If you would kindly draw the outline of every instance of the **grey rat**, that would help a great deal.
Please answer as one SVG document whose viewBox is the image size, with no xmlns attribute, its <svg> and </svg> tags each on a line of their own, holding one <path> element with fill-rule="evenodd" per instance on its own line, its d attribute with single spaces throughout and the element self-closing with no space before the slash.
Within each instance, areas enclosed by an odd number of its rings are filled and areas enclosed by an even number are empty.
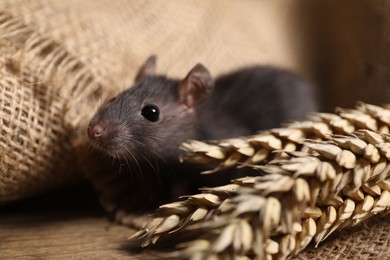
<svg viewBox="0 0 390 260">
<path fill-rule="evenodd" d="M 290 121 L 304 119 L 308 113 L 317 110 L 317 104 L 312 86 L 296 74 L 277 68 L 266 66 L 254 66 L 241 69 L 219 77 L 214 81 L 207 68 L 201 64 L 195 65 L 183 79 L 173 79 L 156 74 L 156 56 L 151 56 L 141 67 L 137 75 L 135 84 L 102 106 L 90 121 L 87 132 L 92 145 L 106 154 L 123 162 L 130 176 L 136 173 L 137 177 L 131 177 L 134 184 L 134 190 L 142 190 L 150 202 L 158 203 L 171 196 L 176 184 L 186 179 L 192 181 L 193 175 L 187 174 L 188 170 L 178 162 L 180 144 L 187 139 L 219 139 L 253 134 L 260 130 L 273 128 Z M 128 191 L 135 196 L 142 197 L 139 193 Z"/>
</svg>

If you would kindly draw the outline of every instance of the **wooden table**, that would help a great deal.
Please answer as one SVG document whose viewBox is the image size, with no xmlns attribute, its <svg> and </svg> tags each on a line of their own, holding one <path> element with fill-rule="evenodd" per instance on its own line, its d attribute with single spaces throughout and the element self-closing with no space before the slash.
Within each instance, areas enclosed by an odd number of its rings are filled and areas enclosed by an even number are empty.
<svg viewBox="0 0 390 260">
<path fill-rule="evenodd" d="M 80 187 L 67 189 L 30 200 L 16 203 L 0 208 L 0 259 L 97 259 L 152 259 L 150 255 L 131 252 L 127 245 L 127 237 L 134 233 L 134 230 L 110 222 L 104 212 L 100 207 L 93 191 L 84 185 Z"/>
</svg>

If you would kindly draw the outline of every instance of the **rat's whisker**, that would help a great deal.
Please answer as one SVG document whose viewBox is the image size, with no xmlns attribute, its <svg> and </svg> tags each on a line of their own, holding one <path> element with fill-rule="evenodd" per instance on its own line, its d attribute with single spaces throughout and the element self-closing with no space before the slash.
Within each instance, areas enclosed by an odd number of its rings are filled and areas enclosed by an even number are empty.
<svg viewBox="0 0 390 260">
<path fill-rule="evenodd" d="M 126 145 L 122 144 L 121 143 L 121 148 L 122 148 L 124 153 L 130 156 L 132 159 L 136 164 L 138 168 L 140 174 L 142 174 L 142 169 L 138 161 L 131 151 L 130 151 Z M 126 158 L 128 156 L 124 156 L 126 160 Z"/>
<path fill-rule="evenodd" d="M 131 169 L 131 165 L 128 160 L 127 157 L 123 151 L 121 149 L 121 153 L 120 151 L 122 159 L 125 161 L 128 168 Z M 124 148 L 126 147 L 121 147 Z"/>
<path fill-rule="evenodd" d="M 145 150 L 150 153 L 154 155 L 158 158 L 165 164 L 168 166 L 169 166 L 169 164 L 165 157 L 161 154 L 158 152 L 154 150 L 150 149 L 150 147 L 143 143 L 137 140 L 131 140 L 134 142 L 146 148 L 145 149 Z"/>
<path fill-rule="evenodd" d="M 156 169 L 147 157 L 142 154 L 142 152 L 139 152 L 139 153 L 146 161 L 151 167 L 152 170 L 157 180 L 159 185 L 161 186 L 159 187 L 163 187 L 163 185 L 160 174 L 160 170 L 159 169 L 161 168 Z"/>
</svg>

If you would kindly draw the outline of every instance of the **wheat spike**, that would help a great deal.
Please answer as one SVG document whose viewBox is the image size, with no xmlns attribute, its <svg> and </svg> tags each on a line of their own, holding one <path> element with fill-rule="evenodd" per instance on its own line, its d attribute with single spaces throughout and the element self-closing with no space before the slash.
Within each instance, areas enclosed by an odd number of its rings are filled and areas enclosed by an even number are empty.
<svg viewBox="0 0 390 260">
<path fill-rule="evenodd" d="M 338 110 L 339 115 L 321 114 L 314 116 L 312 126 L 316 125 L 316 130 L 310 130 L 308 122 L 294 124 L 296 128 L 289 128 L 272 130 L 253 137 L 241 138 L 233 143 L 228 141 L 200 144 L 205 145 L 201 154 L 197 148 L 193 154 L 201 158 L 205 156 L 208 144 L 228 158 L 233 154 L 239 154 L 241 159 L 236 162 L 249 161 L 251 154 L 256 154 L 259 149 L 280 150 L 279 152 L 267 157 L 267 163 L 262 165 L 250 163 L 243 165 L 260 171 L 265 175 L 236 179 L 230 184 L 220 187 L 204 189 L 203 193 L 186 197 L 184 200 L 161 206 L 155 219 L 144 229 L 135 234 L 132 238 L 143 240 L 143 246 L 156 243 L 161 239 L 184 236 L 188 241 L 177 246 L 182 250 L 175 252 L 176 256 L 195 259 L 253 258 L 262 259 L 284 259 L 300 252 L 312 241 L 319 243 L 328 237 L 332 232 L 361 222 L 373 215 L 383 212 L 388 214 L 390 207 L 390 137 L 386 132 L 390 122 L 389 111 L 380 107 L 359 103 L 357 110 Z M 295 143 L 300 150 L 283 151 L 286 141 Z M 365 129 L 343 133 L 340 129 L 360 129 L 363 125 Z M 245 154 L 238 149 L 249 145 L 255 150 L 246 149 Z M 363 124 L 367 117 L 372 119 Z M 310 140 L 303 139 L 310 136 Z M 380 129 L 385 129 L 383 134 Z"/>
<path fill-rule="evenodd" d="M 364 129 L 388 134 L 390 125 L 390 109 L 359 102 L 355 109 L 336 109 L 336 114 L 322 113 L 313 114 L 310 121 L 297 122 L 289 124 L 286 128 L 274 129 L 262 132 L 254 136 L 236 138 L 218 141 L 206 141 L 204 142 L 191 140 L 182 144 L 181 148 L 184 153 L 181 157 L 181 160 L 193 163 L 212 164 L 216 165 L 215 168 L 203 173 L 211 173 L 232 167 L 238 167 L 248 164 L 260 164 L 271 160 L 280 155 L 272 152 L 276 150 L 293 151 L 305 149 L 301 145 L 305 139 L 322 140 L 332 134 L 337 134 L 346 135 L 360 129 Z M 369 149 L 365 149 L 366 153 L 370 153 Z"/>
</svg>

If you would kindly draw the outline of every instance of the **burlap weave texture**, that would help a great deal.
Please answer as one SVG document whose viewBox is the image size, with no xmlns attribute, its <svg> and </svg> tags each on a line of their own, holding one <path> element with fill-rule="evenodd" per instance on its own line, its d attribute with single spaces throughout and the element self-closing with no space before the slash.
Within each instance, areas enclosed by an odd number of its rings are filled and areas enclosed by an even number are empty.
<svg viewBox="0 0 390 260">
<path fill-rule="evenodd" d="M 5 0 L 0 3 L 0 55 L 0 93 L 2 129 L 1 141 L 2 155 L 0 177 L 0 203 L 29 196 L 77 180 L 75 150 L 71 143 L 74 136 L 80 137 L 78 144 L 82 147 L 86 145 L 85 128 L 89 119 L 104 100 L 131 85 L 136 69 L 149 54 L 158 54 L 160 71 L 172 76 L 181 76 L 197 62 L 204 62 L 214 74 L 248 63 L 270 62 L 301 71 L 286 33 L 279 33 L 288 19 L 277 19 L 282 11 L 277 2 L 269 12 L 268 4 L 249 0 L 245 6 L 234 2 L 214 1 L 169 2 L 127 1 L 93 1 Z M 272 30 L 266 29 L 269 22 L 273 24 Z"/>
</svg>

